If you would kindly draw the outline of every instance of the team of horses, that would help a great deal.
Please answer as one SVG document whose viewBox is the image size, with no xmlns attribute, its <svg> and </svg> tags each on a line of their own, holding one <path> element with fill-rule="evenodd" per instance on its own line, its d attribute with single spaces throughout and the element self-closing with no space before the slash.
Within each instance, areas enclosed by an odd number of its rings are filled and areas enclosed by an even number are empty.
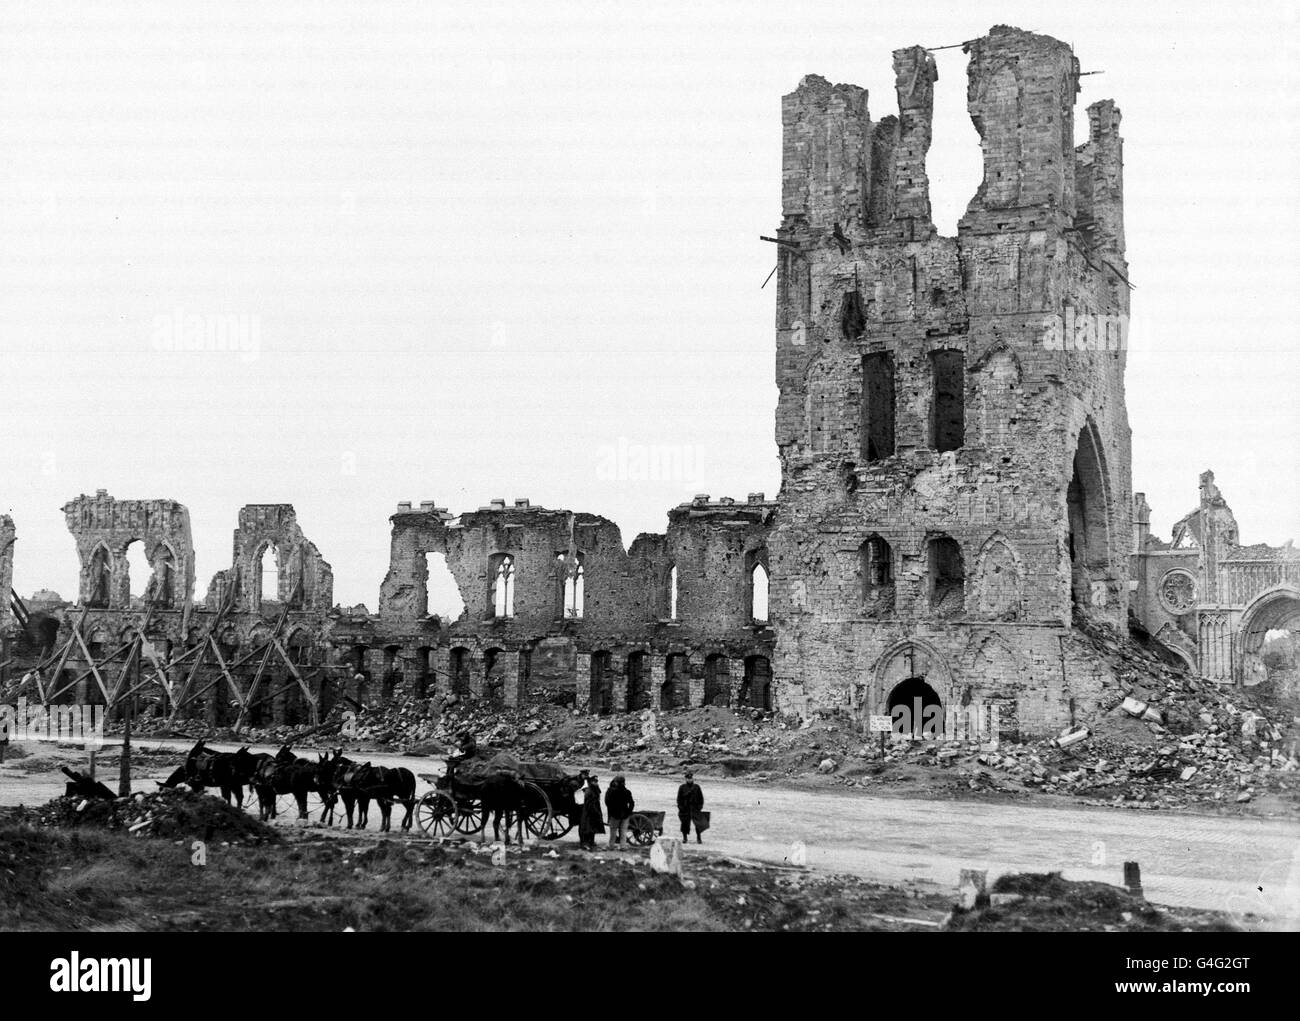
<svg viewBox="0 0 1300 1021">
<path fill-rule="evenodd" d="M 345 816 L 347 829 L 367 827 L 371 802 L 380 806 L 380 832 L 391 831 L 393 804 L 400 804 L 404 810 L 399 826 L 404 833 L 412 828 L 416 798 L 416 778 L 409 769 L 379 766 L 347 759 L 340 748 L 312 759 L 294 755 L 291 745 L 283 745 L 275 754 L 251 752 L 246 745 L 231 753 L 208 749 L 205 738 L 194 745 L 184 761 L 160 786 L 172 788 L 183 784 L 198 792 L 210 788 L 219 790 L 225 802 L 243 808 L 245 787 L 257 796 L 260 820 L 266 821 L 277 816 L 277 798 L 292 794 L 300 820 L 308 819 L 308 795 L 317 793 L 322 804 L 321 820 L 332 825 L 337 815 Z M 492 820 L 494 839 L 510 844 L 510 831 L 515 829 L 522 844 L 524 819 L 535 807 L 536 795 L 530 784 L 506 772 L 490 774 L 473 785 L 472 796 Z M 547 794 L 555 811 L 567 814 L 576 810 L 574 797 L 585 781 L 579 776 L 548 784 Z M 453 759 L 439 787 L 459 798 L 466 795 L 458 782 Z"/>
<path fill-rule="evenodd" d="M 277 797 L 293 795 L 300 821 L 308 818 L 308 794 L 317 793 L 325 807 L 321 818 L 332 823 L 341 801 L 348 828 L 367 826 L 371 801 L 377 802 L 381 812 L 380 831 L 390 831 L 393 803 L 400 803 L 404 810 L 400 828 L 405 832 L 411 828 L 416 800 L 414 774 L 404 767 L 393 768 L 354 762 L 342 756 L 342 749 L 310 759 L 296 756 L 289 745 L 282 746 L 276 754 L 253 753 L 245 746 L 233 752 L 220 752 L 207 748 L 205 740 L 199 740 L 187 755 L 185 763 L 160 784 L 170 788 L 183 784 L 194 790 L 219 789 L 225 802 L 243 808 L 245 787 L 249 788 L 257 795 L 260 818 L 264 821 L 277 817 Z"/>
</svg>

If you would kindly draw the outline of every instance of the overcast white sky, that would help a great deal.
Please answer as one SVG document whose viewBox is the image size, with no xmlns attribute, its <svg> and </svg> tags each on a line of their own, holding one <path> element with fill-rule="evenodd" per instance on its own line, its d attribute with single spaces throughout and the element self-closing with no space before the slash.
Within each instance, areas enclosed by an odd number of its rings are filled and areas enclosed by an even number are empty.
<svg viewBox="0 0 1300 1021">
<path fill-rule="evenodd" d="M 869 87 L 874 120 L 895 112 L 890 50 L 959 43 L 1004 22 L 1070 41 L 1087 71 L 1078 107 L 1112 96 L 1125 114 L 1128 253 L 1135 285 L 1128 384 L 1136 488 L 1147 492 L 1158 534 L 1195 504 L 1198 472 L 1212 466 L 1248 543 L 1300 537 L 1300 357 L 1295 349 L 1297 36 L 1293 4 L 971 3 L 658 2 L 652 5 L 438 3 L 9 3 L 0 10 L 0 504 L 19 528 L 14 584 L 23 595 L 44 586 L 75 598 L 76 556 L 59 509 L 71 497 L 103 487 L 119 498 L 173 497 L 190 507 L 197 555 L 197 597 L 229 559 L 237 508 L 248 502 L 293 502 L 304 529 L 335 567 L 337 601 L 376 605 L 396 502 L 434 499 L 458 512 L 499 497 L 606 514 L 625 535 L 664 530 L 666 509 L 693 495 L 775 494 L 773 327 L 772 246 L 757 241 L 780 221 L 780 99 L 808 72 Z M 931 177 L 938 226 L 948 234 L 980 180 L 977 138 L 965 112 L 965 56 L 942 50 Z M 162 351 L 176 310 L 183 316 L 239 316 L 257 331 L 256 351 Z M 636 479 L 636 445 L 668 448 L 680 469 L 659 480 Z"/>
</svg>

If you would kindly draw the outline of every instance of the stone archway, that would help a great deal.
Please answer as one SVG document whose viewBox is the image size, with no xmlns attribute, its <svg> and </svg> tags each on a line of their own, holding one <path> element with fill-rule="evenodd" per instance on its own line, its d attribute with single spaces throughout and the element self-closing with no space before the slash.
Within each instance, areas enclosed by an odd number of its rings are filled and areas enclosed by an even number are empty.
<svg viewBox="0 0 1300 1021">
<path fill-rule="evenodd" d="M 882 652 L 873 668 L 869 690 L 865 692 L 861 707 L 863 713 L 884 714 L 887 710 L 889 693 L 901 682 L 911 677 L 921 677 L 937 692 L 942 702 L 946 704 L 954 700 L 954 684 L 952 670 L 946 658 L 928 641 L 918 638 L 906 638 L 895 642 Z"/>
<path fill-rule="evenodd" d="M 1242 683 L 1248 686 L 1266 682 L 1275 684 L 1281 694 L 1300 694 L 1300 589 L 1286 584 L 1270 590 L 1257 597 L 1243 612 L 1237 638 L 1239 653 L 1239 674 Z"/>
<path fill-rule="evenodd" d="M 885 707 L 893 722 L 893 732 L 898 735 L 930 739 L 936 738 L 943 733 L 943 703 L 938 693 L 921 676 L 913 676 L 905 679 L 890 690 Z"/>
</svg>

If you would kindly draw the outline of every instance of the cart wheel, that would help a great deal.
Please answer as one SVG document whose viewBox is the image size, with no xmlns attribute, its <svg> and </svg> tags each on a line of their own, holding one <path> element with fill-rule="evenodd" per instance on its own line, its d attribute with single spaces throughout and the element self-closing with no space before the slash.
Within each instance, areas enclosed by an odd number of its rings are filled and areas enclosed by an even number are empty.
<svg viewBox="0 0 1300 1021">
<path fill-rule="evenodd" d="M 628 828 L 633 842 L 641 846 L 653 844 L 656 838 L 656 831 L 652 822 L 644 814 L 635 813 L 628 819 Z"/>
<path fill-rule="evenodd" d="M 543 840 L 556 840 L 568 834 L 574 825 L 568 817 L 563 816 L 551 815 L 544 830 L 540 835 Z"/>
<path fill-rule="evenodd" d="M 525 806 L 523 818 L 523 828 L 531 837 L 553 839 L 549 834 L 553 827 L 553 816 L 551 802 L 543 789 L 535 783 L 526 782 L 522 785 L 525 793 Z"/>
<path fill-rule="evenodd" d="M 463 835 L 472 836 L 482 831 L 486 825 L 488 817 L 488 810 L 477 798 L 469 798 L 456 802 L 455 830 Z"/>
<path fill-rule="evenodd" d="M 430 836 L 442 839 L 451 836 L 457 831 L 458 807 L 450 796 L 442 792 L 432 792 L 423 796 L 416 807 L 416 819 L 422 830 Z"/>
</svg>

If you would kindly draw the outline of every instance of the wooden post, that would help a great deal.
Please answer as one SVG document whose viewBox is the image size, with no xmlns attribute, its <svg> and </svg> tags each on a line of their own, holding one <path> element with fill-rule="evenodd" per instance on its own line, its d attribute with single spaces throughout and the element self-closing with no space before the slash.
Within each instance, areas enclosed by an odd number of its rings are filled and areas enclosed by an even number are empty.
<svg viewBox="0 0 1300 1021">
<path fill-rule="evenodd" d="M 128 797 L 131 792 L 131 750 L 132 704 L 134 699 L 134 695 L 129 695 L 123 699 L 124 717 L 124 728 L 119 780 L 119 797 Z M 136 663 L 136 670 L 138 679 L 139 661 L 137 656 Z"/>
</svg>

